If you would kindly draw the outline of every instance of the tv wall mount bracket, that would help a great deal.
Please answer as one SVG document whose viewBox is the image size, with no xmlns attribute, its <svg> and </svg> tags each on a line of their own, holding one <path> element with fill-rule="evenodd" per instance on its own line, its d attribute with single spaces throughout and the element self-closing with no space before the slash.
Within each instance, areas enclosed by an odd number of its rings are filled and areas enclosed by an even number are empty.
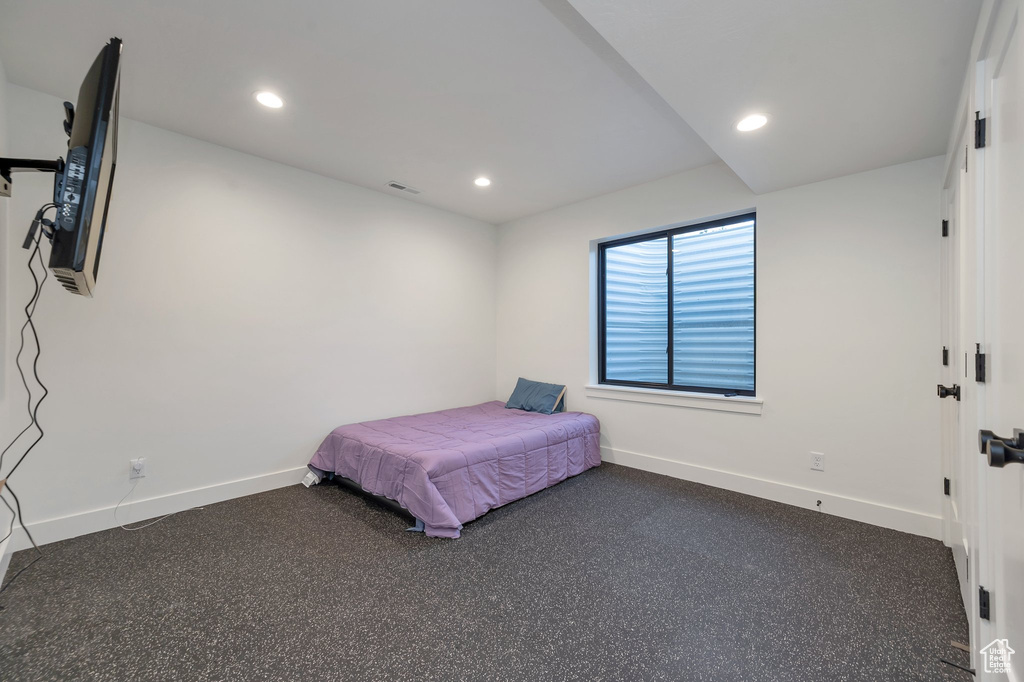
<svg viewBox="0 0 1024 682">
<path fill-rule="evenodd" d="M 59 174 L 63 174 L 65 165 L 64 159 L 48 160 L 13 158 L 1 157 L 0 162 L 0 197 L 10 197 L 13 183 L 12 176 L 13 172 L 51 172 Z"/>
</svg>

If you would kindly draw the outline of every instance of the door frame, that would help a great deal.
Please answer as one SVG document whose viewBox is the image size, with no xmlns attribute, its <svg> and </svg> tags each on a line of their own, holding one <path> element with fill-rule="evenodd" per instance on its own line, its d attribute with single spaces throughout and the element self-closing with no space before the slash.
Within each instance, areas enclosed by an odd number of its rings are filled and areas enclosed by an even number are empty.
<svg viewBox="0 0 1024 682">
<path fill-rule="evenodd" d="M 979 649 L 997 637 L 993 622 L 979 617 L 979 586 L 993 590 L 993 600 L 1002 579 L 994 533 L 999 528 L 998 507 L 993 504 L 994 486 L 990 484 L 987 460 L 978 451 L 977 430 L 987 424 L 986 385 L 975 381 L 973 356 L 976 342 L 986 349 L 986 305 L 989 294 L 985 274 L 986 232 L 995 228 L 986 222 L 986 209 L 991 198 L 986 196 L 986 149 L 974 146 L 975 111 L 982 118 L 988 118 L 992 103 L 992 83 L 1008 41 L 1016 27 L 1022 0 L 985 0 L 979 16 L 968 68 L 947 153 L 943 201 L 944 214 L 951 222 L 951 234 L 959 251 L 959 281 L 954 284 L 943 275 L 943 336 L 959 345 L 951 355 L 950 368 L 943 367 L 942 377 L 961 386 L 958 427 L 959 437 L 954 439 L 947 427 L 949 419 L 943 407 L 943 470 L 956 487 L 958 472 L 962 496 L 955 511 L 964 527 L 967 560 L 966 581 L 959 574 L 970 631 L 971 663 L 979 680 L 1005 680 L 1003 676 L 984 673 Z M 953 549 L 958 541 L 952 500 L 943 503 L 944 541 Z M 946 297 L 947 286 L 959 288 L 959 320 L 951 320 Z M 961 177 L 958 217 L 953 215 L 957 176 Z M 943 269 L 947 266 L 948 247 L 944 247 Z M 958 327 L 951 336 L 946 336 L 950 326 Z M 999 604 L 993 603 L 993 615 Z M 960 172 L 966 162 L 966 172 Z"/>
<path fill-rule="evenodd" d="M 985 494 L 982 511 L 982 563 L 987 567 L 983 576 L 991 593 L 992 620 L 983 622 L 981 646 L 997 638 L 1015 634 L 1007 631 L 1003 612 L 1007 607 L 1007 580 L 1019 580 L 1019 576 L 1005 576 L 1004 525 L 1003 477 L 1017 473 L 990 468 L 979 452 L 980 488 Z M 997 181 L 997 160 L 999 139 L 992 139 L 995 126 L 991 122 L 987 127 L 988 138 L 986 148 L 977 149 L 977 160 L 983 181 L 979 188 L 981 245 L 978 279 L 981 295 L 992 314 L 997 312 L 999 274 L 986 266 L 985 256 L 992 260 L 991 267 L 998 265 L 995 250 L 1001 248 L 998 243 L 1000 231 L 1008 229 L 1006 215 L 996 210 L 999 190 L 1006 191 Z M 1020 22 L 1024 4 L 1021 0 L 999 0 L 994 3 L 985 39 L 979 54 L 979 67 L 975 89 L 980 115 L 992 122 L 996 103 L 997 82 L 1013 40 L 1022 41 Z M 983 397 L 979 417 L 982 428 L 1006 430 L 1004 426 L 990 421 L 999 417 L 1000 411 L 992 401 L 999 396 L 991 389 Z M 996 319 L 990 318 L 980 331 L 984 338 L 982 350 L 987 353 L 987 341 L 999 340 L 999 336 L 986 337 Z M 1023 668 L 1019 655 L 1014 658 L 1013 673 L 1007 675 L 1010 680 L 1019 679 Z M 986 676 L 979 670 L 978 679 L 1005 679 L 1000 675 Z M 1004 351 L 1002 362 L 1010 362 Z M 1010 641 L 1020 649 L 1022 642 Z M 1018 52 L 1024 48 L 1017 44 Z"/>
</svg>

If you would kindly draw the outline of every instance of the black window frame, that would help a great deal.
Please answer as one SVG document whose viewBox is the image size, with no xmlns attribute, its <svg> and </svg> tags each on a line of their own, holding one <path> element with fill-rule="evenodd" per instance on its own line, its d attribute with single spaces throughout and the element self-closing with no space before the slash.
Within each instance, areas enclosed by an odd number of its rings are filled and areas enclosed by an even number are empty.
<svg viewBox="0 0 1024 682">
<path fill-rule="evenodd" d="M 757 227 L 756 210 L 751 212 L 694 224 L 676 225 L 658 231 L 609 240 L 598 244 L 598 382 L 604 385 L 634 387 L 729 396 L 755 397 L 757 384 Z M 747 221 L 753 221 L 754 335 L 754 389 L 743 389 L 680 385 L 670 382 L 674 374 L 674 295 L 672 245 L 674 236 Z M 667 263 L 666 276 L 668 284 L 667 309 L 667 383 L 661 383 L 608 379 L 606 375 L 606 339 L 607 331 L 606 308 L 606 249 L 646 241 L 652 241 L 667 237 Z"/>
</svg>

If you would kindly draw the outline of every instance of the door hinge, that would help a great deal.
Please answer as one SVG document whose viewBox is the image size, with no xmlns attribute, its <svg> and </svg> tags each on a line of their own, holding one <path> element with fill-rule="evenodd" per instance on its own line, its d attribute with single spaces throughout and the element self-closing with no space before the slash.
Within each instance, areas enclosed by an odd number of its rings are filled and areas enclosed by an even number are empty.
<svg viewBox="0 0 1024 682">
<path fill-rule="evenodd" d="M 948 219 L 943 219 L 941 225 L 942 229 L 941 234 L 942 237 L 949 237 L 949 223 Z"/>
<path fill-rule="evenodd" d="M 980 112 L 976 112 L 975 129 L 975 149 L 984 148 L 986 145 L 986 123 L 987 119 L 980 117 Z"/>
<path fill-rule="evenodd" d="M 942 351 L 942 366 L 948 366 L 949 362 L 949 350 L 947 346 L 943 346 Z"/>
<path fill-rule="evenodd" d="M 979 617 L 986 620 L 990 620 L 990 592 L 983 587 L 979 586 Z"/>
<path fill-rule="evenodd" d="M 981 351 L 980 344 L 976 344 L 975 367 L 975 380 L 979 383 L 986 383 L 986 354 Z"/>
<path fill-rule="evenodd" d="M 944 495 L 949 496 L 951 489 L 951 482 L 949 478 L 943 478 L 943 489 Z"/>
</svg>

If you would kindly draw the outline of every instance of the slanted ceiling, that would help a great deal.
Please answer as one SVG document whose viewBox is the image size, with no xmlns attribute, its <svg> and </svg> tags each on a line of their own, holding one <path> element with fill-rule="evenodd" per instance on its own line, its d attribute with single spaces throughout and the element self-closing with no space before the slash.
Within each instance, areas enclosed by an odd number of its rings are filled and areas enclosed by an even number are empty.
<svg viewBox="0 0 1024 682">
<path fill-rule="evenodd" d="M 945 153 L 981 0 L 743 0 L 684 2 L 676 0 L 568 0 L 755 193 L 761 193 Z M 735 123 L 751 112 L 763 112 L 770 118 L 768 126 L 752 134 L 736 131 Z"/>
</svg>

